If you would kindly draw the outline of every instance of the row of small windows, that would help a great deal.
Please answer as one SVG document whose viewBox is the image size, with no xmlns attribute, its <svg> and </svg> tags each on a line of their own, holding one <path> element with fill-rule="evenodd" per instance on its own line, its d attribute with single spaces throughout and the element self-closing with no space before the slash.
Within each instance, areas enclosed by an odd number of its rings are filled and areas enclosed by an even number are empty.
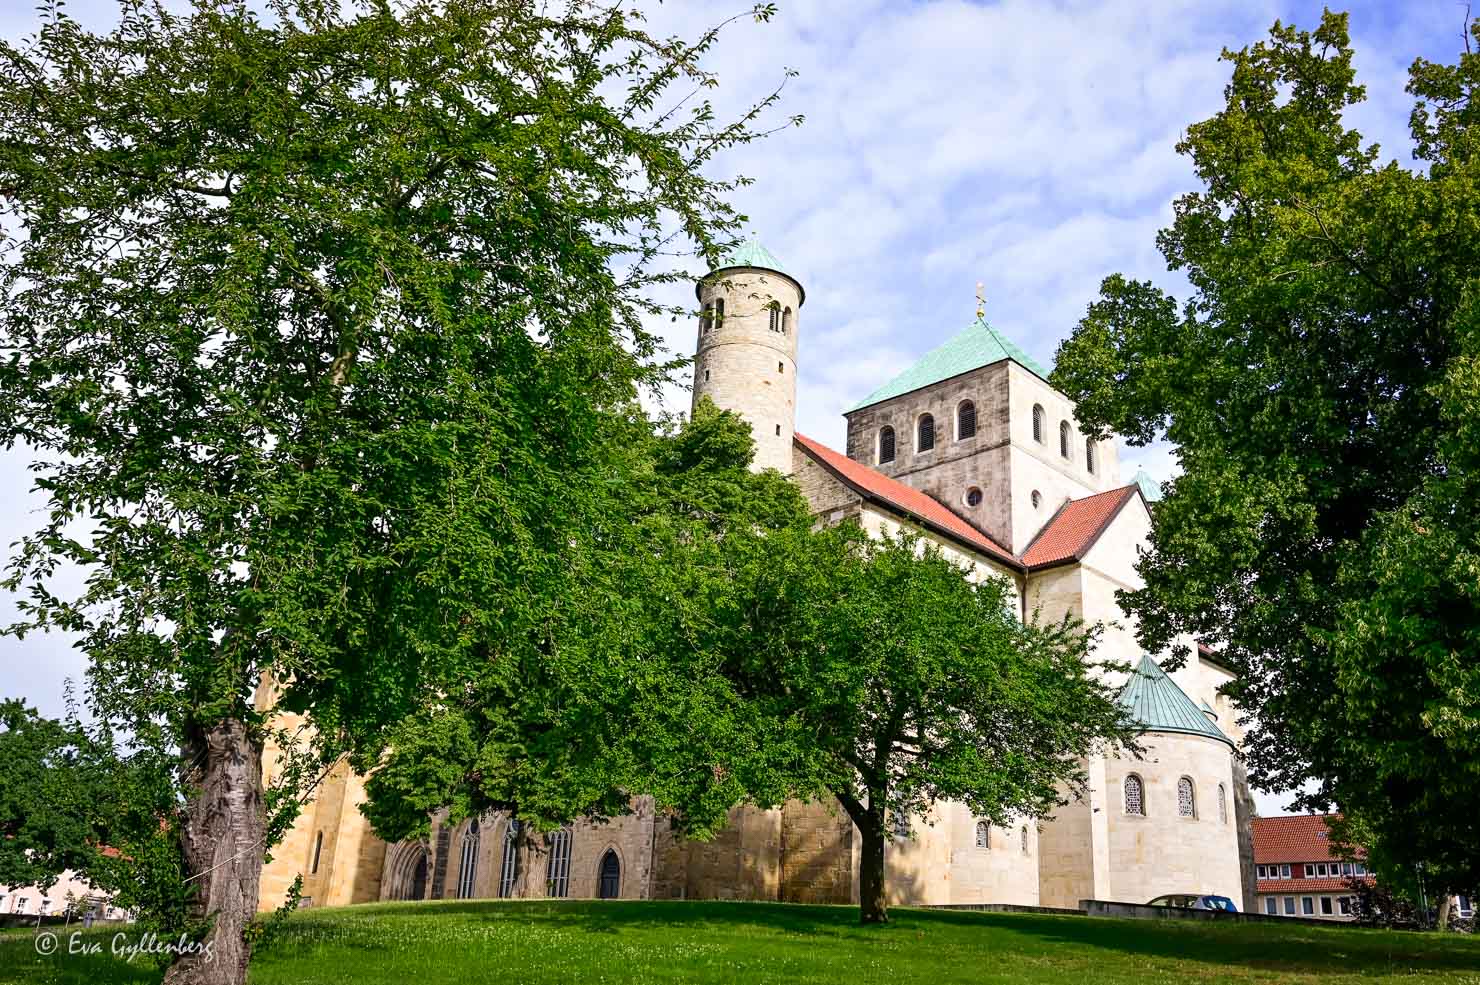
<svg viewBox="0 0 1480 985">
<path fill-rule="evenodd" d="M 1138 775 L 1133 773 L 1126 776 L 1123 786 L 1123 796 L 1124 814 L 1147 816 L 1144 782 Z M 1178 816 L 1193 819 L 1198 817 L 1195 784 L 1190 777 L 1184 776 L 1177 781 Z M 1228 820 L 1226 787 L 1220 782 L 1217 787 L 1217 809 L 1219 821 L 1226 824 Z"/>
<path fill-rule="evenodd" d="M 1032 413 L 1032 429 L 1034 441 L 1040 444 L 1047 444 L 1046 433 L 1046 413 L 1042 405 L 1035 404 Z M 1059 439 L 1061 458 L 1071 459 L 1071 447 L 1072 429 L 1068 420 L 1061 420 L 1059 426 Z M 1085 449 L 1085 467 L 1089 473 L 1095 474 L 1097 466 L 1096 443 L 1094 439 L 1087 439 Z"/>
<path fill-rule="evenodd" d="M 1328 863 L 1303 863 L 1303 873 L 1305 878 L 1366 876 L 1366 868 L 1364 863 L 1338 862 Z M 1271 864 L 1256 866 L 1258 879 L 1287 879 L 1292 878 L 1291 864 L 1277 865 Z"/>
<path fill-rule="evenodd" d="M 973 401 L 966 400 L 957 406 L 956 415 L 955 439 L 959 441 L 974 437 L 976 433 L 976 409 Z M 934 415 L 927 413 L 920 416 L 916 424 L 916 454 L 932 450 L 936 444 L 936 428 Z M 894 427 L 885 425 L 880 428 L 878 435 L 877 462 L 883 464 L 894 461 L 896 454 L 896 440 Z"/>
<path fill-rule="evenodd" d="M 991 826 L 986 820 L 976 822 L 975 833 L 975 842 L 977 849 L 990 850 L 992 846 L 991 833 Z M 1025 855 L 1029 854 L 1028 831 L 1024 825 L 1019 832 L 1020 852 Z"/>
<path fill-rule="evenodd" d="M 1338 897 L 1334 899 L 1335 910 L 1333 910 L 1333 897 L 1323 896 L 1319 898 L 1320 915 L 1333 916 L 1337 910 L 1341 916 L 1350 916 L 1354 910 L 1351 897 Z M 1314 916 L 1316 912 L 1316 898 L 1306 896 L 1300 898 L 1300 914 L 1306 916 Z M 1264 911 L 1266 915 L 1279 915 L 1279 900 L 1275 897 L 1269 896 L 1264 898 Z M 1283 897 L 1283 914 L 1289 916 L 1296 915 L 1296 898 L 1292 896 Z"/>
<path fill-rule="evenodd" d="M 700 319 L 700 334 L 702 335 L 719 326 L 725 318 L 725 301 L 721 298 L 705 303 L 702 309 Z M 774 305 L 769 306 L 768 319 L 769 330 L 778 334 L 789 335 L 792 327 L 792 311 L 789 306 L 784 308 Z"/>
<path fill-rule="evenodd" d="M 546 836 L 547 857 L 546 872 L 546 894 L 552 898 L 563 898 L 569 896 L 572 836 L 569 829 L 561 829 Z M 468 899 L 474 897 L 481 832 L 479 823 L 475 818 L 468 826 L 463 840 L 458 881 L 456 892 L 458 898 Z M 500 867 L 498 893 L 499 898 L 511 898 L 517 889 L 519 873 L 519 857 L 518 845 L 520 822 L 513 820 L 506 826 Z M 613 850 L 608 849 L 601 859 L 598 871 L 598 896 L 603 899 L 616 898 L 620 895 L 620 861 Z"/>
</svg>

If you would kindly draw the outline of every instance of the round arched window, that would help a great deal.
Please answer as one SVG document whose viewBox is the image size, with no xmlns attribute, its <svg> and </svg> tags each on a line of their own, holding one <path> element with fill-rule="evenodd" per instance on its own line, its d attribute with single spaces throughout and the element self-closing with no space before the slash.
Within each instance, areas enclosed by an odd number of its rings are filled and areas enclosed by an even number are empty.
<svg viewBox="0 0 1480 985">
<path fill-rule="evenodd" d="M 1032 507 L 1036 510 L 1040 508 L 1042 498 L 1040 492 L 1034 489 L 1031 494 L 1031 501 Z"/>
<path fill-rule="evenodd" d="M 983 493 L 981 489 L 973 486 L 968 489 L 965 496 L 966 506 L 974 508 L 980 505 L 983 500 Z"/>
</svg>

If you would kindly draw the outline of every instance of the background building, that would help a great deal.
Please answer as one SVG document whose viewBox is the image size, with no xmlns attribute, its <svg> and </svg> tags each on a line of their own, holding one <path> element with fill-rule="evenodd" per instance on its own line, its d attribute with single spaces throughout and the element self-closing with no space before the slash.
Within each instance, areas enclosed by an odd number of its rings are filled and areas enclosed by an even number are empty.
<svg viewBox="0 0 1480 985">
<path fill-rule="evenodd" d="M 1353 879 L 1373 882 L 1362 857 L 1355 859 L 1342 858 L 1331 850 L 1327 820 L 1340 815 L 1298 815 L 1253 819 L 1254 857 L 1259 912 L 1270 915 L 1313 917 L 1342 921 L 1354 919 L 1350 884 Z"/>
</svg>

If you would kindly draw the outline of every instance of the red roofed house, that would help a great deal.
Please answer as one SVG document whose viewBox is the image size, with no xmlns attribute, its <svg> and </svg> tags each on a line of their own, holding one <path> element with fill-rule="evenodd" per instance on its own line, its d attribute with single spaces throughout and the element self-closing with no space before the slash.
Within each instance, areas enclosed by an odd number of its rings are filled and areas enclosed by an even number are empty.
<svg viewBox="0 0 1480 985">
<path fill-rule="evenodd" d="M 1087 438 L 1076 421 L 1074 404 L 1049 383 L 1047 369 L 980 317 L 846 411 L 846 440 L 840 449 L 794 431 L 802 285 L 763 246 L 750 241 L 699 282 L 693 395 L 743 416 L 756 439 L 756 466 L 791 474 L 822 523 L 856 522 L 875 535 L 912 531 L 960 563 L 970 578 L 999 577 L 1011 584 L 1023 620 L 1073 617 L 1108 624 L 1098 653 L 1136 668 L 1122 683 L 1121 701 L 1143 727 L 1144 759 L 1103 755 L 1087 763 L 1091 795 L 1041 822 L 1020 818 L 1003 829 L 973 816 L 963 803 L 937 803 L 929 823 L 910 823 L 889 845 L 887 880 L 896 903 L 1008 903 L 1074 907 L 1084 898 L 1141 902 L 1170 893 L 1221 894 L 1248 908 L 1255 903 L 1249 793 L 1235 752 L 1243 732 L 1221 687 L 1233 679 L 1214 652 L 1183 638 L 1191 657 L 1171 674 L 1141 648 L 1115 593 L 1142 585 L 1135 566 L 1149 534 L 1156 487 L 1144 474 L 1122 480 L 1117 440 Z M 526 859 L 506 817 L 493 815 L 456 825 L 438 824 L 429 842 L 386 846 L 376 840 L 356 808 L 365 796 L 359 777 L 331 777 L 264 872 L 262 907 L 276 907 L 296 874 L 315 905 L 378 899 L 508 896 L 712 897 L 824 902 L 856 902 L 857 841 L 845 813 L 817 804 L 789 804 L 777 810 L 735 809 L 729 828 L 708 844 L 680 843 L 647 802 L 605 825 L 577 823 Z M 277 767 L 270 749 L 264 767 L 270 776 Z"/>
<path fill-rule="evenodd" d="M 1350 882 L 1355 877 L 1372 882 L 1362 858 L 1344 858 L 1335 853 L 1329 841 L 1327 818 L 1340 815 L 1296 815 L 1253 819 L 1254 858 L 1259 912 L 1271 915 L 1313 917 L 1340 921 L 1353 919 Z"/>
</svg>

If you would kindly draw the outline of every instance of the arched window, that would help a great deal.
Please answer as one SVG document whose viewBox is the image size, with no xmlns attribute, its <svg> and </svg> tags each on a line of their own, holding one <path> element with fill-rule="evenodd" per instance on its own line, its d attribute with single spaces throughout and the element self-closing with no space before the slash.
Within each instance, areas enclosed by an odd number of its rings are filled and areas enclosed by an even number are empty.
<svg viewBox="0 0 1480 985">
<path fill-rule="evenodd" d="M 1227 803 L 1226 790 L 1224 785 L 1221 782 L 1218 786 L 1218 810 L 1220 823 L 1227 824 Z"/>
<path fill-rule="evenodd" d="M 701 336 L 709 331 L 713 324 L 714 310 L 713 302 L 706 302 L 702 307 L 700 322 L 700 332 Z"/>
<path fill-rule="evenodd" d="M 1031 506 L 1036 510 L 1040 508 L 1042 496 L 1038 490 L 1033 490 L 1031 494 Z"/>
<path fill-rule="evenodd" d="M 621 869 L 620 862 L 614 850 L 608 849 L 601 859 L 599 870 L 598 891 L 598 897 L 602 899 L 617 899 L 620 895 Z"/>
<path fill-rule="evenodd" d="M 935 442 L 935 429 L 933 416 L 929 414 L 921 415 L 918 425 L 916 453 L 933 450 Z"/>
<path fill-rule="evenodd" d="M 1094 439 L 1087 439 L 1086 444 L 1086 467 L 1088 472 L 1092 474 L 1096 471 L 1096 448 Z"/>
<path fill-rule="evenodd" d="M 1022 826 L 1020 833 L 1020 847 L 1023 855 L 1028 855 L 1029 851 L 1028 830 L 1026 826 Z"/>
<path fill-rule="evenodd" d="M 893 462 L 895 458 L 895 433 L 892 427 L 886 425 L 880 429 L 878 447 L 878 463 L 883 464 Z"/>
<path fill-rule="evenodd" d="M 316 837 L 310 874 L 316 874 L 319 870 L 323 838 L 323 832 L 319 831 Z"/>
<path fill-rule="evenodd" d="M 1124 809 L 1126 814 L 1145 816 L 1144 796 L 1144 788 L 1141 778 L 1135 774 L 1128 774 L 1124 782 Z"/>
<path fill-rule="evenodd" d="M 773 303 L 769 309 L 769 330 L 779 334 L 782 329 L 782 322 L 781 311 L 778 305 Z"/>
<path fill-rule="evenodd" d="M 894 837 L 903 839 L 909 837 L 911 832 L 911 820 L 908 812 L 900 811 L 893 814 L 893 831 Z"/>
<path fill-rule="evenodd" d="M 547 836 L 548 857 L 547 866 L 547 896 L 554 898 L 565 898 L 569 891 L 569 877 L 571 857 L 571 830 L 563 827 Z"/>
<path fill-rule="evenodd" d="M 782 320 L 782 335 L 789 335 L 792 327 L 792 312 L 788 305 L 783 311 Z"/>
<path fill-rule="evenodd" d="M 717 326 L 723 322 L 725 315 L 725 302 L 722 297 L 714 302 L 714 323 Z"/>
<path fill-rule="evenodd" d="M 1045 431 L 1045 413 L 1044 408 L 1040 405 L 1035 404 L 1032 411 L 1032 424 L 1033 440 L 1041 444 L 1046 442 Z"/>
<path fill-rule="evenodd" d="M 982 849 L 990 849 L 990 825 L 985 821 L 977 821 L 975 829 L 976 847 Z"/>
<path fill-rule="evenodd" d="M 499 898 L 507 898 L 513 895 L 517 881 L 519 864 L 518 851 L 519 821 L 511 819 L 505 831 L 500 873 L 499 890 Z"/>
<path fill-rule="evenodd" d="M 1060 444 L 1061 456 L 1066 459 L 1070 458 L 1070 424 L 1066 421 L 1061 421 L 1059 430 L 1060 432 Z"/>
<path fill-rule="evenodd" d="M 976 432 L 976 409 L 973 401 L 965 400 L 957 407 L 957 440 L 960 440 L 973 437 Z"/>
<path fill-rule="evenodd" d="M 1180 817 L 1196 818 L 1195 794 L 1193 782 L 1189 777 L 1184 776 L 1178 780 L 1178 812 Z"/>
<path fill-rule="evenodd" d="M 480 826 L 476 818 L 469 823 L 463 839 L 457 889 L 457 898 L 473 898 L 477 863 L 480 840 Z"/>
</svg>

